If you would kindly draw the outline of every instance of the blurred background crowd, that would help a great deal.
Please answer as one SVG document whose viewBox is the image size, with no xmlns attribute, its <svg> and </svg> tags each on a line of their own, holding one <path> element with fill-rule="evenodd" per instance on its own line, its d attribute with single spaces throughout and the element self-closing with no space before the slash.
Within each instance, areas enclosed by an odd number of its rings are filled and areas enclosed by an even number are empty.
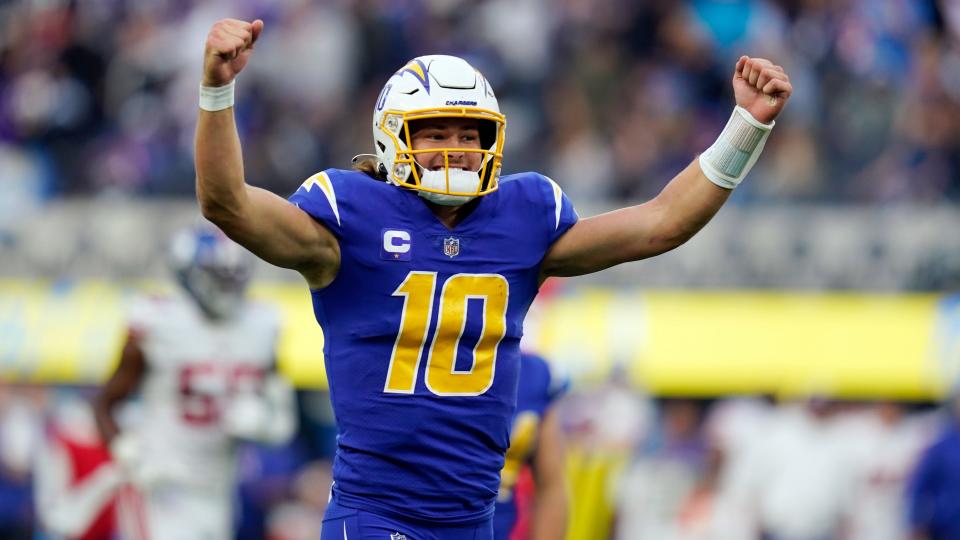
<svg viewBox="0 0 960 540">
<path fill-rule="evenodd" d="M 762 287 L 932 290 L 960 285 L 960 237 L 944 232 L 960 226 L 960 217 L 948 207 L 960 198 L 960 6 L 955 0 L 687 0 L 324 0 L 156 1 L 92 0 L 0 0 L 0 259 L 0 275 L 132 278 L 159 276 L 157 255 L 172 216 L 193 212 L 192 144 L 204 38 L 212 21 L 227 15 L 267 21 L 255 58 L 238 82 L 238 116 L 248 181 L 287 197 L 307 176 L 328 167 L 348 168 L 353 155 L 372 151 L 371 106 L 388 76 L 415 55 L 440 52 L 462 55 L 481 69 L 494 86 L 508 119 L 505 173 L 536 170 L 555 178 L 585 216 L 649 198 L 716 137 L 731 112 L 731 71 L 740 53 L 769 57 L 784 66 L 797 90 L 761 161 L 712 226 L 677 253 L 644 264 L 645 284 L 678 287 Z M 630 265 L 604 273 L 603 283 L 634 284 Z M 710 271 L 711 261 L 733 270 L 722 274 Z M 289 274 L 273 272 L 270 279 L 291 279 Z"/>
<path fill-rule="evenodd" d="M 735 195 L 744 204 L 779 200 L 842 203 L 929 203 L 960 198 L 960 5 L 952 0 L 692 0 L 684 3 L 667 0 L 325 0 L 158 1 L 87 0 L 0 1 L 0 171 L 7 208 L 15 195 L 45 199 L 76 195 L 189 196 L 192 192 L 192 138 L 203 43 L 210 22 L 226 14 L 267 21 L 255 60 L 239 80 L 238 107 L 249 180 L 285 195 L 310 174 L 330 166 L 347 167 L 353 154 L 370 151 L 371 104 L 389 75 L 413 56 L 441 51 L 466 57 L 493 82 L 509 121 L 505 171 L 539 170 L 555 178 L 578 204 L 647 199 L 714 138 L 728 117 L 732 101 L 729 82 L 736 59 L 742 53 L 772 58 L 790 73 L 796 92 L 755 178 Z"/>
<path fill-rule="evenodd" d="M 675 254 L 598 275 L 602 285 L 949 291 L 960 284 L 960 63 L 960 0 L 442 0 L 0 0 L 0 278 L 164 278 L 163 248 L 170 231 L 194 219 L 192 150 L 203 42 L 211 22 L 226 16 L 266 21 L 254 58 L 238 81 L 237 112 L 248 181 L 286 197 L 310 174 L 328 167 L 348 168 L 353 155 L 371 151 L 371 107 L 385 80 L 412 56 L 440 52 L 464 56 L 491 80 L 508 119 L 505 173 L 538 170 L 557 180 L 584 215 L 646 199 L 715 139 L 731 112 L 731 69 L 741 53 L 772 58 L 789 72 L 796 91 L 757 167 L 713 225 Z M 741 519 L 721 526 L 732 534 L 760 526 L 782 539 L 907 539 L 906 519 L 921 493 L 917 464 L 936 438 L 959 429 L 950 405 L 836 402 L 823 395 L 795 402 L 728 396 L 647 396 L 614 377 L 606 383 L 575 385 L 562 402 L 575 492 L 571 538 L 726 539 L 711 528 L 716 513 Z M 280 449 L 245 448 L 238 497 L 244 508 L 240 538 L 313 539 L 329 483 L 333 420 L 323 391 L 300 392 L 301 431 L 294 442 Z M 33 456 L 62 409 L 78 407 L 90 390 L 0 384 L 0 538 L 31 538 L 38 524 L 31 493 Z M 258 276 L 270 280 L 297 279 L 289 273 L 262 267 Z M 0 340 L 10 337 L 1 326 L 20 312 L 0 312 Z"/>
</svg>

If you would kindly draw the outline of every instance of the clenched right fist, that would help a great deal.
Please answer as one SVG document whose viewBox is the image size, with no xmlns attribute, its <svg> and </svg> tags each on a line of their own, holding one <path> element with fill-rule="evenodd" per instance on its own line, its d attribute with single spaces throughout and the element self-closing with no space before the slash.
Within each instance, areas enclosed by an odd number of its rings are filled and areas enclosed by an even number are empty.
<svg viewBox="0 0 960 540">
<path fill-rule="evenodd" d="M 214 24 L 209 33 L 205 44 L 203 85 L 213 87 L 223 86 L 230 83 L 245 66 L 253 50 L 254 44 L 263 30 L 264 24 L 262 20 L 256 20 L 251 23 L 235 19 L 223 19 Z"/>
</svg>

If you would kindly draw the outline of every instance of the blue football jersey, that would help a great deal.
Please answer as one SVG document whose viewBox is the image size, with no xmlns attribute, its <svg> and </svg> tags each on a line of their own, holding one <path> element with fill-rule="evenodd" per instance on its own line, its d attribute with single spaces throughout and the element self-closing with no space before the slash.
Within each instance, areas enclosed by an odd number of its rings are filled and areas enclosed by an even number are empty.
<svg viewBox="0 0 960 540">
<path fill-rule="evenodd" d="M 326 368 L 338 429 L 333 494 L 340 505 L 402 517 L 445 523 L 468 523 L 486 520 L 492 514 L 515 406 L 519 371 L 519 345 L 524 317 L 539 287 L 540 264 L 549 247 L 577 221 L 575 210 L 556 184 L 540 174 L 527 173 L 503 177 L 498 190 L 481 198 L 471 213 L 452 230 L 444 226 L 415 192 L 382 182 L 356 171 L 328 170 L 309 178 L 289 200 L 328 228 L 340 240 L 341 260 L 338 275 L 327 288 L 312 291 L 315 315 L 324 332 Z"/>
<path fill-rule="evenodd" d="M 566 391 L 567 384 L 565 379 L 554 377 L 547 362 L 542 357 L 524 352 L 521 356 L 517 406 L 512 422 L 510 447 L 507 452 L 504 466 L 501 473 L 501 485 L 495 508 L 494 527 L 494 539 L 499 540 L 509 538 L 517 519 L 518 513 L 515 496 L 515 487 L 521 471 L 533 458 L 539 436 L 540 425 L 547 410 L 554 401 Z"/>
</svg>

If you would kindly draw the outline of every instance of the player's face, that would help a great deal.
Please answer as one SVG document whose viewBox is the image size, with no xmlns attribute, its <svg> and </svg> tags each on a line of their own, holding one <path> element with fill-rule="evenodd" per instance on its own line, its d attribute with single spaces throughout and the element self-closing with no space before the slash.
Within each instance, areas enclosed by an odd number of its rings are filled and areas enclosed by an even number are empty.
<svg viewBox="0 0 960 540">
<path fill-rule="evenodd" d="M 412 150 L 445 149 L 480 149 L 479 120 L 466 118 L 436 118 L 410 122 Z M 482 162 L 483 154 L 479 152 L 464 152 L 448 151 L 450 168 L 458 168 L 471 171 L 478 171 Z M 415 154 L 415 159 L 425 170 L 444 170 L 444 151 Z"/>
</svg>

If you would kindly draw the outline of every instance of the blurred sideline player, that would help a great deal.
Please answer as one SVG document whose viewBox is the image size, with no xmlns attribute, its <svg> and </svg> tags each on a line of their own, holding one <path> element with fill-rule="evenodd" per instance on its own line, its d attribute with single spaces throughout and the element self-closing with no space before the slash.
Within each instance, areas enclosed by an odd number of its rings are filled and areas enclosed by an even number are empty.
<svg viewBox="0 0 960 540">
<path fill-rule="evenodd" d="M 46 390 L 36 387 L 23 387 L 10 384 L 0 384 L 0 538 L 14 540 L 32 540 L 35 526 L 34 493 L 31 475 L 35 465 L 37 442 L 41 440 L 43 411 L 46 406 Z"/>
<path fill-rule="evenodd" d="M 931 443 L 921 454 L 907 485 L 905 496 L 908 509 L 908 521 L 912 540 L 955 540 L 960 538 L 960 381 L 958 381 L 946 402 L 942 428 Z"/>
<path fill-rule="evenodd" d="M 214 24 L 206 40 L 195 153 L 198 198 L 203 214 L 236 240 L 269 263 L 299 271 L 310 287 L 316 319 L 324 330 L 325 365 L 338 431 L 332 493 L 323 524 L 321 539 L 486 540 L 493 537 L 493 512 L 515 407 L 523 320 L 542 282 L 550 276 L 586 275 L 624 262 L 655 256 L 683 244 L 708 222 L 753 165 L 792 89 L 784 70 L 764 59 L 740 57 L 731 78 L 737 104 L 719 140 L 675 177 L 657 197 L 647 203 L 581 220 L 556 182 L 533 171 L 500 178 L 506 122 L 489 82 L 464 59 L 436 54 L 415 58 L 389 78 L 373 107 L 374 155 L 359 159 L 355 171 L 329 169 L 309 177 L 288 201 L 245 182 L 242 150 L 233 113 L 235 79 L 250 59 L 264 23 L 227 19 Z M 291 69 L 316 69 L 316 59 L 291 59 Z"/>
<path fill-rule="evenodd" d="M 116 461 L 127 471 L 133 482 L 118 499 L 118 523 L 126 538 L 181 539 L 223 539 L 232 537 L 232 499 L 236 473 L 236 447 L 238 439 L 280 444 L 289 439 L 297 428 L 293 390 L 275 371 L 274 357 L 280 319 L 272 308 L 244 300 L 254 260 L 248 253 L 212 226 L 205 225 L 179 233 L 172 242 L 171 256 L 176 276 L 185 294 L 143 299 L 133 305 L 128 335 L 118 367 L 94 401 L 98 426 Z M 139 417 L 121 428 L 114 415 L 115 406 L 138 390 L 140 397 Z"/>
<path fill-rule="evenodd" d="M 501 475 L 501 482 L 494 514 L 494 539 L 502 540 L 563 540 L 566 532 L 568 498 L 564 470 L 563 439 L 555 403 L 565 390 L 565 381 L 556 381 L 546 360 L 534 354 L 521 353 L 517 408 L 513 418 L 510 441 Z M 531 472 L 532 481 L 528 484 L 522 480 Z"/>
<path fill-rule="evenodd" d="M 111 460 L 108 448 L 102 442 L 90 404 L 79 396 L 62 395 L 54 407 L 46 427 L 44 441 L 36 457 L 34 468 L 35 502 L 40 528 L 45 534 L 40 538 L 79 540 L 110 540 L 116 537 L 114 498 L 126 480 L 122 469 Z"/>
</svg>

